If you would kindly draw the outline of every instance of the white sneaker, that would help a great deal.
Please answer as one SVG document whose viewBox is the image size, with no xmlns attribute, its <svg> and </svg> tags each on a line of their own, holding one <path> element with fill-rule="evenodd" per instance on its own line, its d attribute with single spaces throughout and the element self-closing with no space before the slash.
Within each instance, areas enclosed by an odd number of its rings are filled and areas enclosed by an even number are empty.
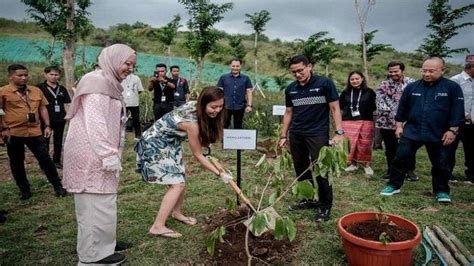
<svg viewBox="0 0 474 266">
<path fill-rule="evenodd" d="M 348 172 L 354 171 L 358 169 L 358 166 L 356 165 L 352 165 L 352 164 L 346 168 L 345 171 Z"/>
<path fill-rule="evenodd" d="M 370 166 L 365 166 L 367 167 L 363 167 L 365 174 L 370 176 L 374 175 L 374 171 L 373 170 Z"/>
</svg>

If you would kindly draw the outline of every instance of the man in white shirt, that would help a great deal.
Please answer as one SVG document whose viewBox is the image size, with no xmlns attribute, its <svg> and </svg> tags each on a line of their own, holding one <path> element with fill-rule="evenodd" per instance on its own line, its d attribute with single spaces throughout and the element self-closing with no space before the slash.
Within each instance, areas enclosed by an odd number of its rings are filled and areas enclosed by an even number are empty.
<svg viewBox="0 0 474 266">
<path fill-rule="evenodd" d="M 132 74 L 128 75 L 126 79 L 123 80 L 121 84 L 123 88 L 123 93 L 124 101 L 126 105 L 127 113 L 130 112 L 132 119 L 132 125 L 134 129 L 136 139 L 140 138 L 141 134 L 140 116 L 139 107 L 139 94 L 144 91 L 140 78 L 136 75 L 132 73 Z"/>
<path fill-rule="evenodd" d="M 473 122 L 474 108 L 474 55 L 467 55 L 465 61 L 464 71 L 452 77 L 451 80 L 452 80 L 459 84 L 462 89 L 464 98 L 465 122 L 459 129 L 459 134 L 455 141 L 451 146 L 451 152 L 449 158 L 451 170 L 455 167 L 455 153 L 460 139 L 463 143 L 465 159 L 465 164 L 466 168 L 465 172 L 466 178 L 466 182 L 474 184 L 474 126 Z"/>
</svg>

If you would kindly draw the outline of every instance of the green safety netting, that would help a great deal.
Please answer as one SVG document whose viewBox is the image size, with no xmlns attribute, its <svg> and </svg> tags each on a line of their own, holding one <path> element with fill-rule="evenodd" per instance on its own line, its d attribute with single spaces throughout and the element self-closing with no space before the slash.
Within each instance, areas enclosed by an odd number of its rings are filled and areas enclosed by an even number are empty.
<svg viewBox="0 0 474 266">
<path fill-rule="evenodd" d="M 48 47 L 49 42 L 45 40 L 34 40 L 21 38 L 7 37 L 0 37 L 0 60 L 5 62 L 30 62 L 39 63 L 44 62 L 44 57 L 40 50 L 44 50 Z M 195 61 L 188 59 L 176 57 L 170 57 L 154 55 L 142 53 L 138 53 L 137 74 L 147 76 L 152 75 L 157 63 L 164 63 L 169 66 L 174 65 L 180 66 L 182 76 L 190 79 L 194 79 L 196 75 L 197 65 Z M 202 81 L 214 85 L 222 74 L 229 72 L 229 67 L 225 65 L 205 62 L 203 67 L 202 76 Z M 102 48 L 95 46 L 88 46 L 76 45 L 76 64 L 81 64 L 84 58 L 86 66 L 91 66 L 95 61 Z M 276 83 L 271 77 L 264 75 L 258 75 L 259 84 L 265 83 L 265 88 L 271 90 L 278 90 Z M 56 43 L 52 60 L 60 60 L 62 55 L 63 43 Z"/>
</svg>

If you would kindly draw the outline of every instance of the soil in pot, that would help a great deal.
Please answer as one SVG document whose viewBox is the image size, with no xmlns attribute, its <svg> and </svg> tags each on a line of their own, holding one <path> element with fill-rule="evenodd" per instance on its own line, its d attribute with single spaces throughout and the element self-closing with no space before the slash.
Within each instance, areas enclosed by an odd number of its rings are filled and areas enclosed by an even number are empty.
<svg viewBox="0 0 474 266">
<path fill-rule="evenodd" d="M 248 208 L 242 207 L 237 210 L 232 211 L 222 210 L 217 214 L 207 220 L 204 226 L 205 231 L 208 233 L 221 226 L 226 224 L 226 233 L 224 237 L 224 243 L 217 242 L 215 249 L 214 256 L 209 258 L 208 262 L 213 264 L 224 265 L 247 265 L 247 255 L 245 249 L 245 240 L 246 228 L 242 222 L 248 218 Z M 291 263 L 295 256 L 297 245 L 297 239 L 291 242 L 287 240 L 275 240 L 272 232 L 267 232 L 256 238 L 249 232 L 249 250 L 252 256 L 259 258 L 251 263 L 255 265 L 264 262 L 271 264 L 286 264 Z M 204 250 L 205 256 L 209 257 L 208 252 Z"/>
<path fill-rule="evenodd" d="M 368 240 L 376 241 L 380 241 L 380 235 L 385 232 L 385 238 L 391 242 L 399 242 L 413 239 L 417 233 L 405 228 L 400 227 L 395 224 L 389 222 L 387 223 L 382 222 L 376 219 L 372 220 L 357 222 L 344 227 L 350 233 L 358 237 Z"/>
</svg>

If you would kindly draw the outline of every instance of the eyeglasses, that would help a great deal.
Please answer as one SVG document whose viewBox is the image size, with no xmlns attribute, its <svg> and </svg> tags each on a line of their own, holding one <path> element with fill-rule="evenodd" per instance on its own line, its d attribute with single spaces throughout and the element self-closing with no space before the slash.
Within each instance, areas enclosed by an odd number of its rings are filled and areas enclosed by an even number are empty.
<svg viewBox="0 0 474 266">
<path fill-rule="evenodd" d="M 306 66 L 304 67 L 303 68 L 292 71 L 290 71 L 294 74 L 302 74 L 306 68 Z"/>
<path fill-rule="evenodd" d="M 443 68 L 436 68 L 432 69 L 421 69 L 419 70 L 422 74 L 427 73 L 432 74 L 439 71 L 439 70 L 443 70 Z"/>
</svg>

